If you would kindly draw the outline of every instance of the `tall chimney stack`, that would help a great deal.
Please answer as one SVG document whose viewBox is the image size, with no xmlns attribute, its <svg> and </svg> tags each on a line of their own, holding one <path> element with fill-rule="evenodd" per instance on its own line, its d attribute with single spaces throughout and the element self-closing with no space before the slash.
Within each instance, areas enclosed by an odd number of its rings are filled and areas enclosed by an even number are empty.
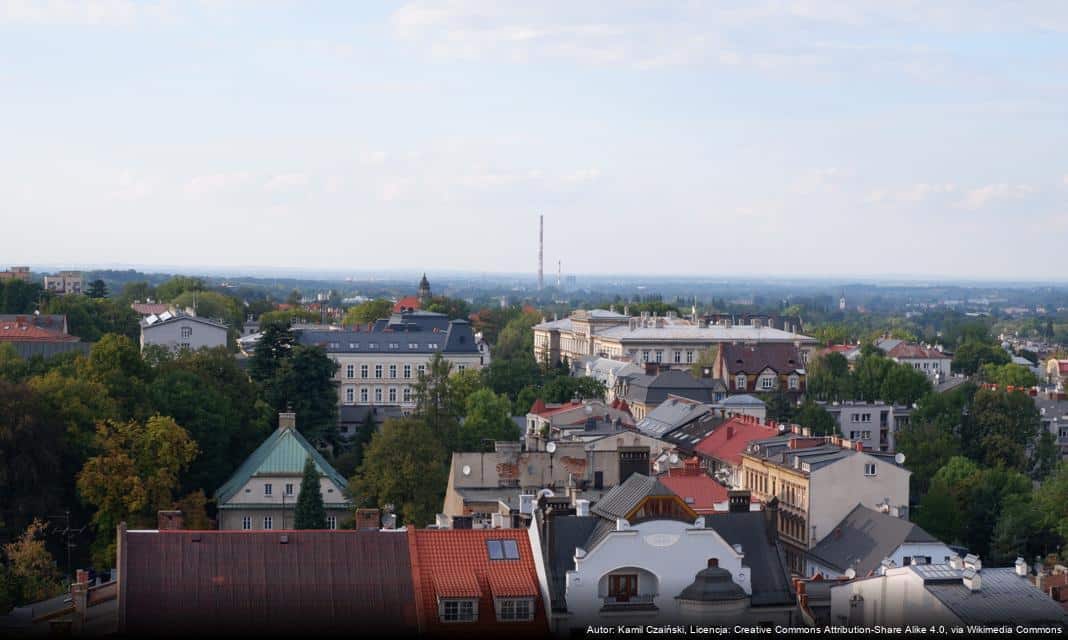
<svg viewBox="0 0 1068 640">
<path fill-rule="evenodd" d="M 537 287 L 539 291 L 543 289 L 543 239 L 544 217 L 543 215 L 539 215 L 539 239 L 538 262 L 538 280 Z"/>
</svg>

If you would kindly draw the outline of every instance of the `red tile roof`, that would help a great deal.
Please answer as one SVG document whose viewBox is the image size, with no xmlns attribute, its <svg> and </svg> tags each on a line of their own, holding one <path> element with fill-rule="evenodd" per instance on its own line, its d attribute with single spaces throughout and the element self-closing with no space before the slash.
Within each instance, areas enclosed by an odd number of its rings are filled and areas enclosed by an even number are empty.
<svg viewBox="0 0 1068 640">
<path fill-rule="evenodd" d="M 1068 374 L 1068 360 L 1057 360 L 1058 368 L 1058 372 L 1063 375 L 1064 374 Z"/>
<path fill-rule="evenodd" d="M 779 432 L 776 428 L 762 424 L 755 419 L 748 416 L 736 416 L 727 420 L 718 427 L 708 436 L 695 445 L 694 452 L 702 455 L 720 460 L 734 466 L 741 465 L 741 454 L 751 441 L 777 436 Z"/>
<path fill-rule="evenodd" d="M 80 338 L 59 331 L 55 331 L 36 326 L 30 323 L 3 321 L 0 325 L 0 342 L 77 342 Z"/>
<path fill-rule="evenodd" d="M 131 308 L 140 315 L 159 315 L 170 310 L 171 306 L 172 305 L 160 303 L 131 303 Z"/>
<path fill-rule="evenodd" d="M 695 511 L 700 514 L 711 513 L 715 512 L 715 504 L 728 501 L 728 489 L 724 486 L 699 470 L 695 473 L 690 473 L 686 470 L 672 469 L 669 474 L 659 477 L 660 482 L 682 499 Z"/>
<path fill-rule="evenodd" d="M 393 312 L 398 313 L 403 309 L 421 309 L 421 304 L 420 299 L 416 296 L 407 296 L 399 299 L 393 306 Z"/>
<path fill-rule="evenodd" d="M 509 635 L 544 636 L 548 630 L 545 608 L 541 598 L 532 550 L 526 529 L 410 529 L 408 536 L 420 629 L 424 633 L 444 633 L 467 634 L 489 632 Z M 473 623 L 443 623 L 439 618 L 438 597 L 479 597 L 477 621 Z M 498 622 L 493 597 L 531 597 L 534 601 L 534 619 L 530 622 Z M 519 553 L 519 559 L 490 560 L 487 540 L 515 540 Z"/>
</svg>

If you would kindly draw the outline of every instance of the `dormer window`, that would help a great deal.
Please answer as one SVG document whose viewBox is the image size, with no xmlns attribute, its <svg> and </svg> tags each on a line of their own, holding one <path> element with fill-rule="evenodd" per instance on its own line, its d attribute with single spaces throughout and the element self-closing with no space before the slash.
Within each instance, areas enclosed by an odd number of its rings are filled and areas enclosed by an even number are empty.
<svg viewBox="0 0 1068 640">
<path fill-rule="evenodd" d="M 534 603 L 533 598 L 495 598 L 495 607 L 498 620 L 504 622 L 524 622 L 533 620 L 534 610 Z"/>
<path fill-rule="evenodd" d="M 439 615 L 442 622 L 456 623 L 465 622 L 473 622 L 477 620 L 477 600 L 469 598 L 462 599 L 452 598 L 439 599 Z"/>
<path fill-rule="evenodd" d="M 735 388 L 738 390 L 745 390 L 747 386 L 746 376 L 743 374 L 737 374 L 735 381 Z"/>
</svg>

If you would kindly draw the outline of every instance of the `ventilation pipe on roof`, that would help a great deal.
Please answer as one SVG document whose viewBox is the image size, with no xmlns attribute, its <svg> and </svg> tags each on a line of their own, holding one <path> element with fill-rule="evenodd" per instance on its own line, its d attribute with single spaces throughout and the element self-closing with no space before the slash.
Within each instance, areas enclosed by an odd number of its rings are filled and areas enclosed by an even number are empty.
<svg viewBox="0 0 1068 640">
<path fill-rule="evenodd" d="M 1015 562 L 1014 567 L 1016 575 L 1020 577 L 1026 577 L 1029 573 L 1029 568 L 1026 561 L 1022 557 L 1018 557 Z"/>
</svg>

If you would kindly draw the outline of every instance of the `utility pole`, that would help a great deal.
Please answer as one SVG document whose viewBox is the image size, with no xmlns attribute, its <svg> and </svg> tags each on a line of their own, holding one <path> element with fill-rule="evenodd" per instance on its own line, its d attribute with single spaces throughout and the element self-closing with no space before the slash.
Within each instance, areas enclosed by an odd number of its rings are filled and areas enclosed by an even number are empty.
<svg viewBox="0 0 1068 640">
<path fill-rule="evenodd" d="M 49 520 L 56 519 L 62 519 L 65 524 L 64 528 L 55 532 L 56 534 L 64 537 L 66 552 L 66 566 L 68 576 L 72 576 L 72 550 L 75 546 L 74 537 L 84 531 L 86 527 L 84 525 L 77 529 L 72 528 L 70 522 L 70 510 L 66 509 L 63 515 L 58 515 L 48 516 Z"/>
</svg>

